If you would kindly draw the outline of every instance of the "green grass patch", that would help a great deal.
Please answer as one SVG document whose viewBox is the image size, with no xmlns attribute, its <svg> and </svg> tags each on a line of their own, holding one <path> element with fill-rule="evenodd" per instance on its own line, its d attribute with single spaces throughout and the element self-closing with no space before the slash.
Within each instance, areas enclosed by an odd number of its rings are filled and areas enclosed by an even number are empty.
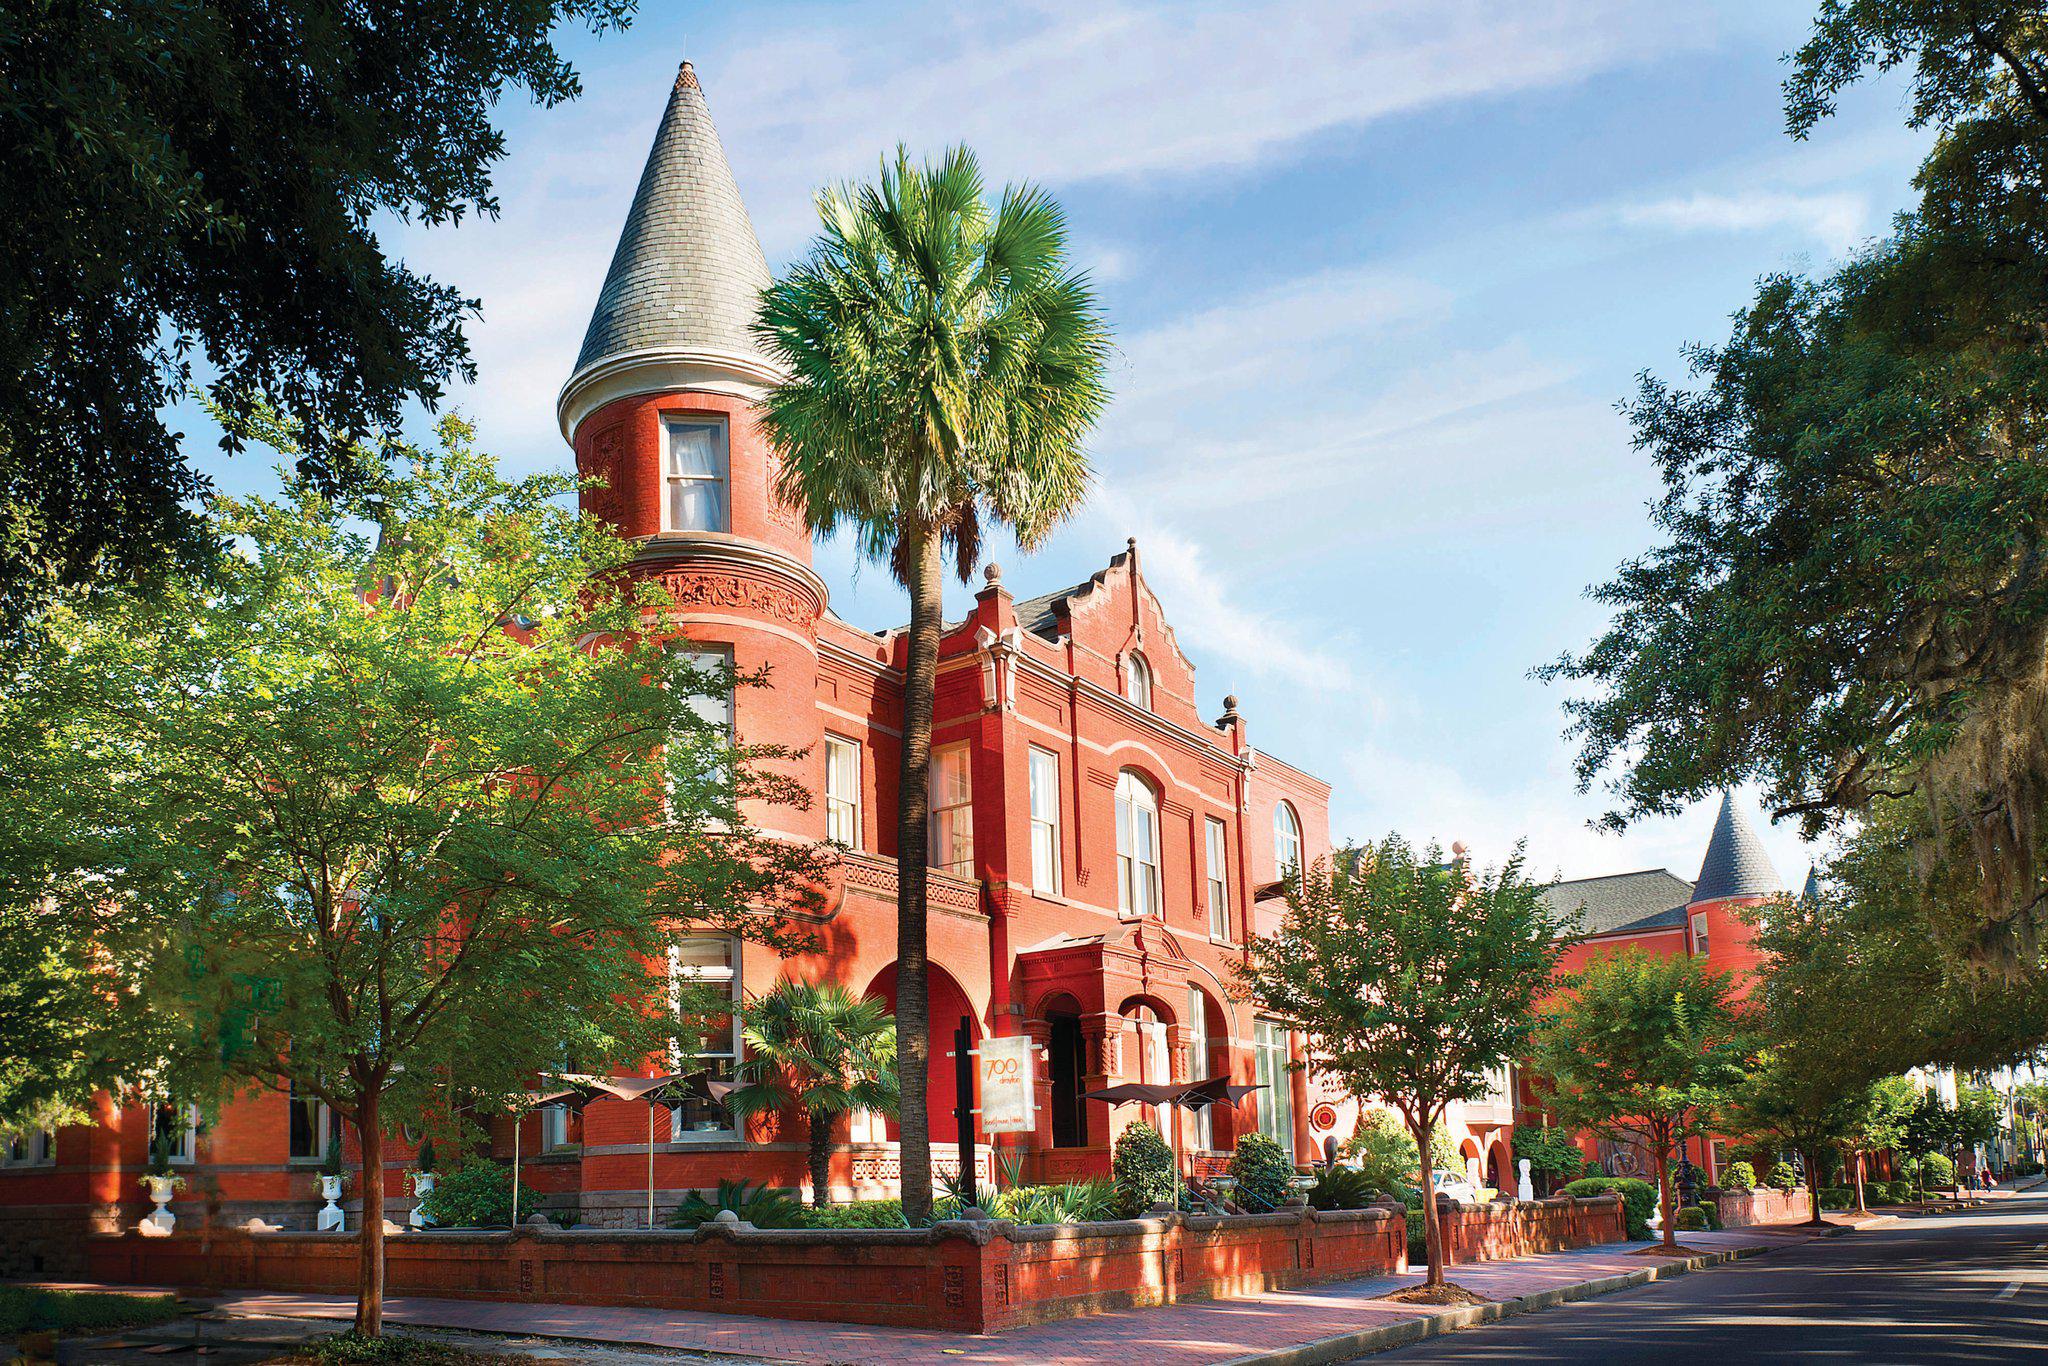
<svg viewBox="0 0 2048 1366">
<path fill-rule="evenodd" d="M 179 1316 L 176 1296 L 62 1291 L 0 1285 L 0 1337 L 10 1337 L 26 1331 L 55 1331 L 71 1333 L 115 1330 L 162 1322 Z"/>
</svg>

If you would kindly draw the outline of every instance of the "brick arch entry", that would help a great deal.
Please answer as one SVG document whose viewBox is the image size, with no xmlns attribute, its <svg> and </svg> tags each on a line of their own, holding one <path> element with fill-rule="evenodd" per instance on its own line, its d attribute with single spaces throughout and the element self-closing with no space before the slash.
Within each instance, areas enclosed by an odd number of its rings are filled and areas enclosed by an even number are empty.
<svg viewBox="0 0 2048 1366">
<path fill-rule="evenodd" d="M 1121 1081 L 1163 1083 L 1185 1079 L 1177 1075 L 1173 1055 L 1173 1042 L 1177 1017 L 1172 1007 L 1153 995 L 1131 995 L 1117 1010 L 1123 1021 L 1120 1053 Z M 1133 1119 L 1140 1117 L 1167 1138 L 1170 1147 L 1180 1142 L 1176 1124 L 1178 1113 L 1172 1107 L 1147 1105 L 1126 1108 L 1125 1113 Z"/>
<path fill-rule="evenodd" d="M 1488 1147 L 1486 1164 L 1487 1182 L 1497 1190 L 1509 1194 L 1515 1194 L 1518 1178 L 1510 1145 L 1505 1137 L 1496 1136 Z"/>
<path fill-rule="evenodd" d="M 971 1038 L 978 1042 L 984 1031 L 970 1000 L 954 978 L 936 963 L 928 966 L 928 1003 L 931 1026 L 931 1053 L 928 1072 L 927 1110 L 930 1139 L 936 1143 L 954 1143 L 957 1127 L 954 1111 L 957 1101 L 955 1063 L 952 1057 L 954 1031 L 963 1015 L 969 1020 Z M 895 1012 L 897 965 L 892 962 L 879 972 L 863 996 L 883 1000 Z M 892 1142 L 900 1140 L 900 1127 L 893 1117 L 886 1122 L 886 1138 Z"/>
<path fill-rule="evenodd" d="M 1055 992 L 1040 1002 L 1035 1015 L 1045 1021 L 1046 1071 L 1049 1085 L 1050 1143 L 1055 1148 L 1082 1148 L 1089 1145 L 1088 1113 L 1090 1105 L 1081 1098 L 1091 1066 L 1081 1020 L 1082 1008 L 1078 999 L 1068 992 Z"/>
</svg>

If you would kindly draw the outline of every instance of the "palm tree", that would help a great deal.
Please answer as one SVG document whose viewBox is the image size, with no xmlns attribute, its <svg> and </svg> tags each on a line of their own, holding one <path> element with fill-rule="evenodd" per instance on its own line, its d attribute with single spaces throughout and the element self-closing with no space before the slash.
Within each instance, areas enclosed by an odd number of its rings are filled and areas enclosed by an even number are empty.
<svg viewBox="0 0 2048 1366">
<path fill-rule="evenodd" d="M 788 376 L 761 405 L 764 428 L 781 461 L 777 492 L 823 534 L 849 525 L 867 555 L 890 565 L 910 598 L 898 807 L 897 1039 L 902 1066 L 901 1175 L 905 1215 L 915 1224 L 930 1215 L 931 1176 L 926 1094 L 930 1054 L 926 930 L 928 770 L 945 554 L 965 581 L 974 567 L 985 521 L 1004 523 L 1027 551 L 1082 502 L 1091 475 L 1081 443 L 1107 402 L 1108 335 L 1087 279 L 1067 262 L 1063 211 L 1036 187 L 1010 187 L 991 211 L 977 162 L 963 147 L 919 168 L 900 146 L 876 184 L 828 189 L 818 198 L 823 229 L 809 254 L 764 292 L 755 336 Z"/>
<path fill-rule="evenodd" d="M 856 998 L 840 984 L 819 985 L 786 980 L 744 1007 L 742 1030 L 749 1056 L 734 1072 L 739 1085 L 727 1096 L 727 1105 L 735 1114 L 748 1115 L 796 1110 L 805 1114 L 809 1129 L 809 1169 L 814 1207 L 828 1204 L 830 1146 L 838 1119 L 860 1109 L 893 1114 L 898 1104 L 895 1023 L 880 1001 Z"/>
</svg>

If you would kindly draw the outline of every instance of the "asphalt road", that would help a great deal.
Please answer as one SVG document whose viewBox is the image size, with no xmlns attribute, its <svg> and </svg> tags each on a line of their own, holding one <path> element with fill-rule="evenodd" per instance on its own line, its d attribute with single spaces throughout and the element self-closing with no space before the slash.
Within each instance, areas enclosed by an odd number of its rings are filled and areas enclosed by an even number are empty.
<svg viewBox="0 0 2048 1366">
<path fill-rule="evenodd" d="M 1726 1366 L 1731 1363 L 1826 1360 L 1843 1363 L 1898 1363 L 2048 1361 L 2048 1191 L 1953 1215 L 1919 1216 L 1470 1330 L 1370 1357 L 1380 1362 L 1532 1363 L 1537 1362 L 1685 1363 L 1689 1366 Z"/>
</svg>

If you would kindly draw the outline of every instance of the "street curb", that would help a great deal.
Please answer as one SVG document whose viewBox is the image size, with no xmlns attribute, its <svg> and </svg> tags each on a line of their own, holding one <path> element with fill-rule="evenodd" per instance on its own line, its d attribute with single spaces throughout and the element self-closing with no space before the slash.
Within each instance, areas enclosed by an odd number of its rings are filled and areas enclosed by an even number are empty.
<svg viewBox="0 0 2048 1366">
<path fill-rule="evenodd" d="M 1664 1262 L 1633 1271 L 1541 1291 L 1506 1301 L 1448 1309 L 1425 1318 L 1414 1319 L 1232 1359 L 1223 1366 L 1317 1366 L 1392 1349 L 1463 1329 L 1632 1288 L 1775 1250 L 1767 1245 L 1752 1245 Z"/>
</svg>

